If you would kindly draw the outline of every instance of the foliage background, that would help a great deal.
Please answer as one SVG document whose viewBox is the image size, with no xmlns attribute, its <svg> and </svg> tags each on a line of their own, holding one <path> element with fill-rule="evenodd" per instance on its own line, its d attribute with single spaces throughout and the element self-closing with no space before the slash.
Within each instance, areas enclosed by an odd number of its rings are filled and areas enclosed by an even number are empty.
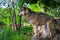
<svg viewBox="0 0 60 40">
<path fill-rule="evenodd" d="M 9 8 L 8 6 L 7 8 L 0 8 L 0 40 L 30 40 L 31 37 L 34 34 L 32 30 L 33 29 L 32 25 L 28 25 L 30 23 L 26 22 L 25 18 L 23 16 L 22 19 L 21 19 L 22 23 L 25 23 L 25 26 L 23 26 L 21 28 L 20 31 L 14 31 L 14 32 L 12 31 L 12 26 L 9 26 L 12 23 L 10 17 L 11 14 L 10 14 L 10 11 L 13 11 L 12 9 L 15 9 L 15 14 L 16 14 L 16 24 L 18 24 L 19 20 L 18 20 L 19 18 L 18 14 L 19 14 L 19 12 L 20 10 L 19 9 L 21 9 L 22 6 L 24 5 L 24 3 L 26 3 L 29 4 L 30 6 L 27 7 L 30 8 L 32 11 L 35 11 L 35 12 L 42 12 L 55 18 L 60 18 L 60 0 L 19 0 L 17 1 L 18 2 L 18 4 L 16 4 L 16 5 L 14 4 L 16 7 L 14 8 L 15 7 Z M 7 25 L 6 27 L 5 25 Z M 11 4 L 13 6 L 13 5 Z M 7 0 L 8 1 L 8 0 Z M 12 1 L 11 1 L 12 2 Z M 1 3 L 0 3 L 1 4 Z M 27 25 L 27 26 L 26 26 Z"/>
</svg>

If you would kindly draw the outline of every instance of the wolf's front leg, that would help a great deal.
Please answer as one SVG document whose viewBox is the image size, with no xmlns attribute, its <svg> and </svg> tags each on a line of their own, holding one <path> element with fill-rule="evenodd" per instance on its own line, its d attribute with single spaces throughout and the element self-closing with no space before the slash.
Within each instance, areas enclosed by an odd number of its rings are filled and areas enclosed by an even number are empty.
<svg viewBox="0 0 60 40">
<path fill-rule="evenodd" d="M 34 30 L 34 36 L 31 38 L 35 40 L 38 38 L 36 38 L 38 33 L 38 26 L 34 26 L 33 32 Z"/>
</svg>

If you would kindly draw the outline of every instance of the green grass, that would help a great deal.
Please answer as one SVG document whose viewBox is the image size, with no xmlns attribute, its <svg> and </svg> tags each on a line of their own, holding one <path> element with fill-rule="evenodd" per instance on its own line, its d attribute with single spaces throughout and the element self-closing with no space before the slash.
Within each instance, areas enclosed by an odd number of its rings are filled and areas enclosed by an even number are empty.
<svg viewBox="0 0 60 40">
<path fill-rule="evenodd" d="M 0 29 L 3 29 L 1 30 L 0 31 L 0 40 L 30 40 L 33 34 L 32 31 L 33 33 L 32 29 L 34 28 L 30 27 L 21 27 L 20 31 L 16 31 L 14 32 L 10 29 L 12 28 L 8 26 L 4 27 L 1 26 Z"/>
</svg>

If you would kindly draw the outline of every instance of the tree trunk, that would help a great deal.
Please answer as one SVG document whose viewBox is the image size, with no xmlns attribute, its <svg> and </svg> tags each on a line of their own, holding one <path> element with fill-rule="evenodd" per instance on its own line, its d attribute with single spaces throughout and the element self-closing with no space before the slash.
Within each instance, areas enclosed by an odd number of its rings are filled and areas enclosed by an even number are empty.
<svg viewBox="0 0 60 40">
<path fill-rule="evenodd" d="M 17 30 L 16 25 L 16 16 L 15 9 L 13 9 L 12 12 L 12 17 L 13 15 L 12 20 L 12 31 L 16 31 Z"/>
<path fill-rule="evenodd" d="M 21 16 L 19 16 L 17 28 L 17 30 L 20 30 L 21 26 Z"/>
<path fill-rule="evenodd" d="M 12 8 L 8 8 L 10 15 L 10 19 L 12 26 L 12 31 L 16 31 L 17 30 L 16 27 L 16 15 L 14 5 L 13 1 L 12 4 Z M 8 6 L 9 6 L 9 5 L 8 4 Z"/>
<path fill-rule="evenodd" d="M 10 19 L 12 27 L 12 31 L 16 31 L 16 17 L 15 10 L 11 8 L 8 9 L 10 14 Z"/>
</svg>

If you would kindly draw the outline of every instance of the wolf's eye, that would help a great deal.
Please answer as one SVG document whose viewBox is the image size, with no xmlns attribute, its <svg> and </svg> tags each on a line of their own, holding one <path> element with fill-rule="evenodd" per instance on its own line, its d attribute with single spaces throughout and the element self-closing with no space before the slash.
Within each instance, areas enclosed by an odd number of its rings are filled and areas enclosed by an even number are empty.
<svg viewBox="0 0 60 40">
<path fill-rule="evenodd" d="M 41 26 L 40 29 L 41 31 Z"/>
</svg>

